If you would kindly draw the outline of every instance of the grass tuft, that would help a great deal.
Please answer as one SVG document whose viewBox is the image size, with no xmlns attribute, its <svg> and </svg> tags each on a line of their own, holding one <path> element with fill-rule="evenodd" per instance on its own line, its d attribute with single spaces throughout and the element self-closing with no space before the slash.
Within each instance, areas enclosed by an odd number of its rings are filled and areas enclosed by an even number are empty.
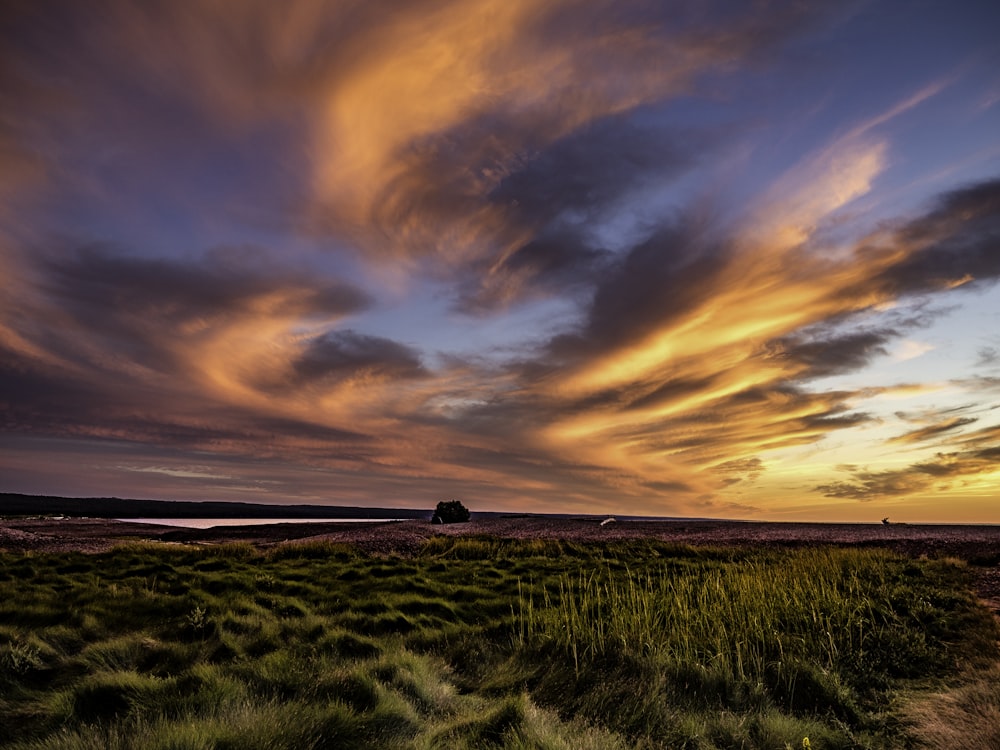
<svg viewBox="0 0 1000 750">
<path fill-rule="evenodd" d="M 585 750 L 632 748 L 801 748 L 864 748 L 997 746 L 997 626 L 970 594 L 970 568 L 958 560 L 913 560 L 873 550 L 785 550 L 694 549 L 646 541 L 581 545 L 550 540 L 526 541 L 441 537 L 430 538 L 415 558 L 372 557 L 326 542 L 279 546 L 263 553 L 244 544 L 214 548 L 126 544 L 104 554 L 0 555 L 0 750 L 38 748 L 535 748 Z"/>
<path fill-rule="evenodd" d="M 929 695 L 921 695 L 909 701 L 904 714 L 911 726 L 917 747 L 938 750 L 957 750 L 967 748 L 1000 748 L 1000 666 L 995 666 L 990 670 L 970 672 L 961 684 Z"/>
</svg>

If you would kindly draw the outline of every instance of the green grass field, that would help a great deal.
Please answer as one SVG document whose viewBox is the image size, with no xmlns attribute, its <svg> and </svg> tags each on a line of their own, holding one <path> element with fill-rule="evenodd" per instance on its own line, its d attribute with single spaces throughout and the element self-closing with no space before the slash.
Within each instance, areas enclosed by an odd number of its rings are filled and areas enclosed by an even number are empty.
<svg viewBox="0 0 1000 750">
<path fill-rule="evenodd" d="M 916 707 L 946 705 L 962 714 L 962 695 L 996 708 L 996 690 L 967 676 L 998 662 L 996 624 L 971 596 L 968 569 L 959 561 L 912 560 L 875 550 L 823 549 L 793 551 L 697 549 L 636 542 L 596 545 L 435 537 L 414 558 L 369 558 L 345 547 L 320 544 L 288 546 L 265 552 L 239 545 L 200 548 L 131 545 L 103 554 L 0 554 L 0 748 L 239 748 L 756 748 L 902 748 L 931 731 Z"/>
</svg>

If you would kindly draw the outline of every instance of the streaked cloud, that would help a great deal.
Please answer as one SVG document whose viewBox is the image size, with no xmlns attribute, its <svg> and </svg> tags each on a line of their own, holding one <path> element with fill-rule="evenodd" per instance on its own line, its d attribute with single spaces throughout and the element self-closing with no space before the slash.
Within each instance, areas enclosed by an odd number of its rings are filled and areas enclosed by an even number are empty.
<svg viewBox="0 0 1000 750">
<path fill-rule="evenodd" d="M 980 367 L 991 366 L 1000 363 L 1000 349 L 991 346 L 989 347 L 983 347 L 978 350 L 978 357 L 975 364 Z"/>
<path fill-rule="evenodd" d="M 144 473 L 162 474 L 173 477 L 178 477 L 188 479 L 207 479 L 211 480 L 220 479 L 229 479 L 230 477 L 218 474 L 209 470 L 200 470 L 197 468 L 172 468 L 161 466 L 120 466 L 119 468 L 125 471 Z"/>
<path fill-rule="evenodd" d="M 798 492 L 828 504 L 953 492 L 991 477 L 996 446 L 992 341 L 961 335 L 961 356 L 979 372 L 930 368 L 950 316 L 990 294 L 1000 276 L 1000 180 L 986 168 L 959 173 L 960 125 L 935 134 L 935 162 L 915 132 L 960 100 L 981 100 L 972 63 L 891 76 L 879 67 L 859 79 L 841 36 L 864 16 L 886 35 L 943 33 L 919 25 L 919 12 L 888 28 L 879 2 L 856 11 L 783 1 L 762 9 L 725 2 L 419 0 L 415 2 L 111 2 L 99 14 L 73 7 L 11 6 L 0 49 L 0 273 L 0 413 L 5 435 L 26 440 L 17 476 L 29 477 L 44 440 L 62 441 L 76 461 L 86 440 L 107 446 L 99 481 L 154 480 L 157 493 L 202 481 L 227 497 L 279 488 L 295 497 L 323 497 L 323 476 L 350 502 L 472 494 L 508 508 L 609 509 L 626 502 L 642 512 L 767 514 L 782 493 Z M 877 98 L 865 95 L 869 75 L 883 88 Z M 119 445 L 135 446 L 135 460 L 119 457 Z M 975 41 L 972 26 L 948 33 Z"/>
<path fill-rule="evenodd" d="M 908 443 L 915 443 L 939 438 L 943 435 L 978 421 L 977 417 L 954 417 L 949 419 L 914 430 L 902 434 L 892 439 L 891 442 Z"/>
<path fill-rule="evenodd" d="M 956 482 L 966 481 L 970 478 L 981 478 L 990 483 L 994 482 L 997 471 L 997 460 L 1000 456 L 1000 446 L 971 451 L 944 453 L 938 453 L 932 459 L 914 464 L 902 469 L 878 471 L 859 470 L 853 471 L 851 480 L 818 486 L 816 489 L 827 497 L 863 501 L 872 501 L 888 497 L 913 495 L 936 487 L 941 491 L 949 490 Z"/>
</svg>

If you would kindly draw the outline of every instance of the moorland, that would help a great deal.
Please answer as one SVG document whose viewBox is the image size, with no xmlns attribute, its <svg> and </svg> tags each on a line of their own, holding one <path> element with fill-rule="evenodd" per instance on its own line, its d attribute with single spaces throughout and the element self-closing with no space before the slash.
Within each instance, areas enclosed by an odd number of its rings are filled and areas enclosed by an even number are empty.
<svg viewBox="0 0 1000 750">
<path fill-rule="evenodd" d="M 441 527 L 422 521 L 369 524 L 290 524 L 193 530 L 84 519 L 0 521 L 0 748 L 572 748 L 931 748 L 1000 746 L 1000 678 L 997 622 L 990 610 L 1000 558 L 1000 530 L 991 527 L 631 522 L 599 525 L 593 519 L 495 518 Z"/>
</svg>

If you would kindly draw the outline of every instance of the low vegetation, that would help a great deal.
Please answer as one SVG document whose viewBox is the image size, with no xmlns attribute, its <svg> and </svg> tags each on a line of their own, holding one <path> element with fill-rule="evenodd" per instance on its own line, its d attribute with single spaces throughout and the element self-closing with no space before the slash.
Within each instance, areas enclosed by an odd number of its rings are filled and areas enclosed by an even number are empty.
<svg viewBox="0 0 1000 750">
<path fill-rule="evenodd" d="M 469 521 L 471 516 L 470 511 L 458 500 L 442 501 L 437 504 L 436 509 L 432 517 L 432 524 L 438 524 L 464 523 Z"/>
<path fill-rule="evenodd" d="M 241 748 L 698 748 L 898 748 L 961 724 L 947 716 L 973 704 L 996 731 L 998 697 L 989 680 L 954 684 L 967 670 L 987 670 L 998 660 L 996 624 L 970 595 L 967 569 L 957 560 L 912 560 L 875 550 L 699 550 L 644 541 L 589 546 L 557 542 L 435 537 L 414 557 L 368 557 L 342 545 L 306 544 L 261 551 L 245 545 L 198 548 L 130 544 L 104 554 L 6 554 L 0 562 L 0 748 Z M 921 725 L 920 704 L 934 710 L 946 726 Z"/>
</svg>

